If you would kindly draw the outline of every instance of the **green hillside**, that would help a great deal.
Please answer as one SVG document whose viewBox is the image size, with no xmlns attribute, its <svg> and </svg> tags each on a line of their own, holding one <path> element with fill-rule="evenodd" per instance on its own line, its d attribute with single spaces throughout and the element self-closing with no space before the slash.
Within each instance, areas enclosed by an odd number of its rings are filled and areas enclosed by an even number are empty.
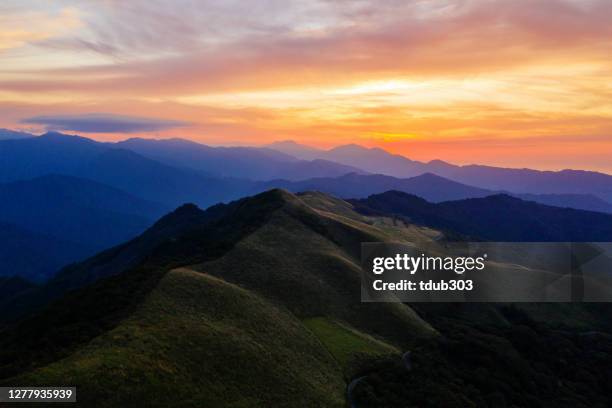
<svg viewBox="0 0 612 408">
<path fill-rule="evenodd" d="M 205 211 L 186 205 L 164 218 L 142 236 L 67 270 L 50 286 L 61 297 L 17 324 L 0 330 L 0 385 L 34 385 L 67 384 L 78 386 L 78 407 L 346 407 L 347 385 L 352 382 L 351 401 L 359 407 L 603 407 L 609 400 L 612 342 L 608 334 L 609 309 L 592 305 L 560 306 L 473 304 L 441 304 L 361 303 L 360 298 L 360 242 L 381 241 L 418 243 L 444 237 L 438 230 L 416 226 L 381 213 L 371 217 L 356 213 L 348 202 L 319 193 L 294 195 L 282 190 L 274 190 Z M 411 351 L 411 370 L 406 369 L 405 351 Z"/>
<path fill-rule="evenodd" d="M 76 384 L 79 388 L 79 402 L 85 406 L 131 406 L 146 401 L 147 406 L 224 406 L 247 407 L 272 406 L 344 406 L 346 382 L 373 359 L 395 356 L 415 341 L 437 335 L 434 329 L 405 304 L 362 304 L 360 300 L 358 259 L 360 242 L 391 239 L 392 234 L 355 213 L 336 214 L 307 204 L 318 196 L 298 197 L 278 189 L 219 208 L 214 208 L 215 218 L 184 209 L 172 215 L 172 225 L 180 225 L 182 215 L 193 222 L 193 228 L 175 229 L 151 251 L 151 233 L 68 270 L 60 277 L 65 287 L 77 287 L 81 274 L 91 274 L 90 270 L 107 270 L 107 265 L 123 265 L 126 251 L 146 250 L 148 254 L 127 271 L 71 293 L 15 327 L 3 330 L 0 342 L 0 382 L 4 384 Z M 156 238 L 164 236 L 159 231 L 168 221 L 153 226 Z M 408 233 L 397 227 L 397 234 Z"/>
<path fill-rule="evenodd" d="M 313 334 L 288 312 L 276 307 L 257 295 L 213 277 L 186 269 L 177 269 L 168 272 L 133 314 L 113 329 L 96 338 L 69 357 L 13 379 L 14 384 L 77 384 L 80 404 L 103 407 L 136 406 L 147 400 L 147 406 L 215 407 L 292 406 L 342 406 L 344 385 L 338 365 Z"/>
</svg>

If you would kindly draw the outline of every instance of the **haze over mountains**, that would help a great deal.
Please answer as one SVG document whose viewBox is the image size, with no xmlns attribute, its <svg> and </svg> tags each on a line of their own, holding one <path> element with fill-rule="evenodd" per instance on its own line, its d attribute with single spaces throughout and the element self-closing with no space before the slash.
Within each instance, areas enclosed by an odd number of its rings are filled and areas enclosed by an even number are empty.
<svg viewBox="0 0 612 408">
<path fill-rule="evenodd" d="M 497 191 L 503 190 L 518 193 L 545 194 L 592 194 L 609 202 L 612 201 L 612 176 L 601 173 L 577 170 L 543 171 L 528 169 L 515 169 L 476 165 L 457 166 L 440 160 L 434 160 L 426 163 L 411 160 L 405 157 L 391 154 L 379 148 L 367 148 L 356 145 L 346 145 L 327 150 L 319 150 L 288 141 L 267 146 L 294 155 L 299 158 L 321 158 L 348 165 L 357 165 L 368 172 L 384 174 L 402 178 L 410 177 L 429 172 L 461 183 Z"/>
<path fill-rule="evenodd" d="M 392 190 L 400 191 L 418 196 L 433 202 L 438 202 L 490 196 L 501 193 L 494 191 L 475 187 L 460 183 L 429 173 L 425 173 L 418 176 L 403 179 L 384 175 L 364 175 L 352 173 L 343 176 L 332 178 L 316 178 L 299 181 L 273 180 L 263 184 L 264 188 L 284 188 L 292 192 L 309 191 L 320 191 L 344 198 L 363 198 L 373 194 L 377 194 Z M 585 194 L 524 194 L 501 192 L 526 200 L 559 207 L 568 207 L 582 210 L 612 213 L 612 205 L 596 196 Z"/>
<path fill-rule="evenodd" d="M 548 172 L 491 168 L 482 166 L 455 166 L 441 162 L 420 163 L 377 149 L 367 149 L 356 145 L 342 146 L 327 152 L 291 143 L 280 143 L 265 147 L 211 147 L 180 139 L 161 140 L 131 139 L 116 143 L 102 143 L 87 138 L 52 132 L 38 136 L 5 130 L 0 145 L 0 221 L 7 226 L 1 241 L 0 276 L 20 275 L 39 281 L 48 278 L 62 266 L 134 237 L 151 225 L 159 216 L 185 203 L 194 203 L 203 208 L 221 202 L 226 202 L 274 188 L 282 188 L 295 192 L 312 190 L 325 192 L 339 197 L 357 199 L 394 190 L 416 195 L 432 202 L 484 197 L 502 192 L 526 200 L 555 206 L 612 213 L 612 205 L 604 199 L 612 189 L 612 176 L 582 171 Z M 14 242 L 32 242 L 23 249 L 38 256 L 27 257 L 16 248 Z M 475 183 L 460 182 L 456 179 L 469 179 Z M 488 185 L 512 187 L 492 189 Z M 387 174 L 403 175 L 400 179 Z M 42 250 L 46 246 L 54 251 Z"/>
</svg>

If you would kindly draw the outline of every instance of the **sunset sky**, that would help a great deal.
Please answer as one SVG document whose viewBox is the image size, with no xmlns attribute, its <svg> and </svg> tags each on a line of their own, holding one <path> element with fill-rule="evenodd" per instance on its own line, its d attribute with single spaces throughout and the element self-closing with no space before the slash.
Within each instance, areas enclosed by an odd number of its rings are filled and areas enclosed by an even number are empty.
<svg viewBox="0 0 612 408">
<path fill-rule="evenodd" d="M 612 0 L 512 0 L 380 1 L 316 0 L 305 1 L 151 0 L 110 0 L 54 1 L 12 0 L 0 2 L 0 127 L 38 132 L 54 129 L 104 140 L 116 140 L 135 136 L 188 138 L 213 145 L 260 144 L 289 139 L 323 148 L 348 143 L 376 146 L 420 160 L 442 159 L 446 161 L 548 169 L 580 168 L 612 172 Z"/>
</svg>

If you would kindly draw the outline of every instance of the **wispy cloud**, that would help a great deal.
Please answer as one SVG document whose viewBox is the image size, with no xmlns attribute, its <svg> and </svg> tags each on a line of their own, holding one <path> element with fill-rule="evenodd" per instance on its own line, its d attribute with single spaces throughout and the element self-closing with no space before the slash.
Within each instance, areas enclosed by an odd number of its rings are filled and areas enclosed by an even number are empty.
<svg viewBox="0 0 612 408">
<path fill-rule="evenodd" d="M 76 131 L 117 132 L 95 137 L 116 138 L 127 132 L 161 131 L 156 136 L 168 135 L 174 128 L 167 124 L 130 127 L 116 121 L 48 121 L 49 117 L 99 112 L 144 117 L 162 116 L 194 125 L 181 129 L 181 135 L 205 141 L 235 140 L 250 143 L 289 137 L 324 146 L 357 140 L 380 144 L 421 143 L 420 157 L 436 157 L 440 144 L 456 143 L 446 154 L 471 155 L 460 144 L 475 149 L 465 140 L 499 140 L 505 158 L 511 155 L 508 145 L 515 146 L 513 163 L 523 161 L 528 136 L 550 141 L 549 148 L 531 145 L 538 154 L 551 154 L 566 162 L 576 156 L 561 139 L 574 141 L 573 147 L 589 137 L 609 135 L 612 128 L 612 2 L 607 0 L 302 0 L 291 1 L 201 0 L 105 0 L 75 1 L 9 0 L 0 5 L 0 20 L 13 25 L 0 24 L 0 49 L 4 35 L 3 63 L 0 67 L 0 125 L 11 126 L 25 117 L 31 127 L 53 127 Z M 71 10 L 78 24 L 59 30 L 53 23 L 64 10 Z M 594 157 L 607 149 L 601 140 L 590 142 L 586 156 Z M 524 165 L 539 166 L 536 152 Z M 502 161 L 499 154 L 490 154 L 491 160 Z"/>
<path fill-rule="evenodd" d="M 38 125 L 43 125 L 48 130 L 59 130 L 92 133 L 132 133 L 149 132 L 169 129 L 188 125 L 188 123 L 179 121 L 127 116 L 107 114 L 87 114 L 85 115 L 68 115 L 38 116 L 26 118 L 21 121 L 23 124 Z"/>
</svg>

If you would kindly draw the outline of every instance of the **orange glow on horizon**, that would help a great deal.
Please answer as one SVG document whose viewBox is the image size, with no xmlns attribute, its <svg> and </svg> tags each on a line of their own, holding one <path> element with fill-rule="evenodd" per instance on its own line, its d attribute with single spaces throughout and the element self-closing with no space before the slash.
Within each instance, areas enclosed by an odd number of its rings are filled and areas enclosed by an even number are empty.
<svg viewBox="0 0 612 408">
<path fill-rule="evenodd" d="M 602 0 L 509 1 L 499 0 L 466 2 L 450 0 L 385 4 L 362 2 L 338 7 L 333 2 L 277 5 L 253 12 L 246 22 L 237 17 L 237 7 L 203 0 L 197 7 L 190 3 L 152 11 L 148 2 L 136 0 L 129 7 L 117 2 L 75 3 L 62 0 L 34 10 L 16 1 L 0 17 L 0 126 L 42 133 L 48 126 L 30 121 L 32 117 L 100 113 L 175 121 L 185 125 L 157 130 L 103 133 L 62 130 L 102 140 L 118 140 L 130 137 L 181 137 L 213 145 L 260 145 L 287 139 L 324 149 L 350 143 L 382 148 L 421 161 L 439 159 L 460 164 L 472 163 L 546 169 L 582 168 L 612 173 L 612 28 L 612 3 Z"/>
</svg>

